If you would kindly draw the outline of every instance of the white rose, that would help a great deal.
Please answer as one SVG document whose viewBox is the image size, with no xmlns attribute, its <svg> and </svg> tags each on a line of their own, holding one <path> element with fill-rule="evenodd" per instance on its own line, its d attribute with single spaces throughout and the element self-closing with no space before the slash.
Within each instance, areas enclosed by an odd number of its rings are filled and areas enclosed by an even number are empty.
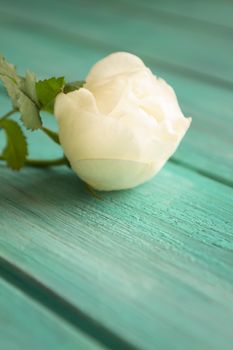
<svg viewBox="0 0 233 350">
<path fill-rule="evenodd" d="M 119 52 L 110 55 L 95 64 L 86 79 L 86 83 L 83 88 L 66 94 L 62 93 L 57 96 L 55 103 L 55 112 L 59 125 L 59 136 L 61 144 L 73 170 L 78 174 L 81 179 L 97 190 L 118 190 L 134 187 L 148 180 L 156 174 L 175 151 L 190 124 L 191 120 L 184 117 L 179 107 L 176 96 L 172 88 L 163 80 L 156 77 L 152 73 L 137 56 L 123 52 Z"/>
</svg>

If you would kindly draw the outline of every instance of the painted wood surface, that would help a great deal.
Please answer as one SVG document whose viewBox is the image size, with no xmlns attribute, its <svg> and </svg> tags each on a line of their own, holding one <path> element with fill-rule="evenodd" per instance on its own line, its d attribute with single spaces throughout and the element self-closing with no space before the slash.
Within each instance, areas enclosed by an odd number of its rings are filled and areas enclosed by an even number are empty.
<svg viewBox="0 0 233 350">
<path fill-rule="evenodd" d="M 19 8 L 8 1 L 2 8 L 8 11 L 8 15 L 4 12 L 0 18 L 2 49 L 13 62 L 17 57 L 17 64 L 21 70 L 28 68 L 28 61 L 31 68 L 42 76 L 57 75 L 64 73 L 67 78 L 73 80 L 77 77 L 85 77 L 92 64 L 105 55 L 115 49 L 125 49 L 118 43 L 123 43 L 125 39 L 125 30 L 112 27 L 109 35 L 114 35 L 103 43 L 103 38 L 105 34 L 107 25 L 102 19 L 104 7 L 99 7 L 99 16 L 94 6 L 89 6 L 89 12 L 84 5 L 83 14 L 81 5 L 76 11 L 72 11 L 72 6 L 65 7 L 59 1 L 56 8 L 51 2 L 49 22 L 42 16 L 44 9 L 42 5 L 30 7 L 30 2 L 23 0 Z M 192 75 L 175 67 L 159 65 L 154 56 L 154 51 L 151 47 L 151 40 L 144 40 L 144 48 L 139 44 L 132 42 L 132 50 L 138 53 L 143 50 L 142 57 L 145 53 L 145 47 L 153 53 L 149 59 L 146 55 L 146 61 L 155 73 L 167 79 L 175 88 L 182 107 L 186 115 L 193 117 L 192 127 L 183 142 L 173 159 L 185 166 L 191 167 L 200 172 L 224 182 L 233 185 L 233 156 L 232 152 L 233 144 L 232 132 L 233 126 L 233 94 L 232 89 L 225 88 L 214 81 L 206 81 L 205 76 L 200 80 L 200 76 Z M 226 54 L 226 50 L 221 51 L 223 63 L 216 50 L 220 50 L 215 40 L 212 53 L 209 47 L 205 52 L 210 56 L 218 57 L 218 67 L 226 67 L 233 62 L 230 53 Z M 159 37 L 157 41 L 171 51 L 166 55 L 173 58 L 174 51 L 169 43 L 178 41 L 176 33 L 166 42 L 163 31 L 159 31 Z M 202 48 L 197 37 L 192 40 L 193 50 L 201 57 Z M 210 62 L 205 58 L 208 62 L 208 66 L 214 76 L 216 72 L 216 65 Z M 131 29 L 143 30 L 143 24 L 137 27 L 132 23 Z M 16 40 L 20 44 L 16 47 L 11 45 L 12 40 Z M 111 13 L 104 16 L 105 21 L 112 19 Z M 148 34 L 144 37 L 150 37 L 151 33 L 148 28 L 144 28 Z M 191 40 L 184 27 L 182 29 L 185 36 Z M 194 64 L 195 70 L 199 69 L 198 62 Z M 231 50 L 230 42 L 224 46 Z M 152 34 L 156 32 L 156 22 L 153 29 Z M 200 36 L 206 31 L 202 28 Z M 30 13 L 30 18 L 27 14 L 26 8 Z M 28 5 L 23 8 L 22 3 Z M 206 34 L 213 36 L 212 32 Z M 232 74 L 228 74 L 230 80 Z M 144 21 L 144 26 L 148 24 Z M 45 61 L 46 65 L 41 64 Z"/>
<path fill-rule="evenodd" d="M 150 11 L 154 11 L 162 15 L 173 16 L 178 16 L 181 21 L 191 21 L 192 19 L 196 21 L 196 23 L 201 23 L 206 26 L 214 25 L 218 25 L 222 26 L 226 29 L 229 28 L 233 29 L 232 14 L 233 8 L 233 4 L 231 0 L 205 0 L 207 1 L 199 0 L 192 1 L 180 0 L 156 0 L 158 1 L 150 0 L 144 0 L 143 3 L 139 0 L 124 0 L 124 2 L 132 6 L 141 6 L 142 10 Z"/>
<path fill-rule="evenodd" d="M 62 320 L 55 316 L 47 309 L 41 306 L 26 296 L 19 290 L 2 280 L 0 280 L 0 343 L 1 349 L 10 350 L 29 349 L 42 350 L 40 349 L 50 350 L 54 348 L 58 349 L 81 350 L 98 350 L 103 349 L 96 342 L 91 340 L 86 336 L 76 330 L 73 329 Z"/>
<path fill-rule="evenodd" d="M 102 200 L 97 200 L 89 195 L 75 176 L 67 170 L 51 171 L 24 170 L 21 174 L 15 174 L 9 177 L 9 170 L 1 170 L 1 218 L 2 232 L 0 245 L 2 256 L 41 281 L 45 285 L 54 290 L 93 318 L 98 320 L 114 334 L 120 335 L 139 348 L 146 349 L 160 348 L 165 349 L 230 349 L 233 340 L 232 335 L 233 307 L 232 210 L 233 201 L 232 193 L 227 187 L 171 164 L 167 166 L 153 181 L 133 190 L 116 193 L 102 194 Z"/>
<path fill-rule="evenodd" d="M 154 12 L 152 17 L 148 13 L 145 17 L 142 12 L 133 6 L 129 7 L 125 6 L 124 1 L 116 2 L 104 0 L 98 1 L 98 7 L 95 0 L 70 0 L 65 7 L 64 2 L 52 0 L 48 2 L 33 3 L 28 0 L 24 0 L 12 3 L 6 0 L 2 0 L 4 4 L 2 7 L 2 11 L 10 9 L 17 17 L 21 15 L 37 22 L 45 24 L 51 27 L 57 26 L 57 30 L 61 31 L 61 24 L 63 33 L 68 32 L 74 33 L 82 36 L 87 39 L 92 39 L 94 45 L 99 42 L 105 47 L 110 47 L 111 50 L 125 49 L 131 51 L 136 51 L 142 55 L 147 55 L 151 58 L 159 63 L 183 70 L 193 74 L 201 73 L 204 79 L 208 79 L 209 74 L 211 79 L 216 78 L 219 83 L 229 83 L 232 88 L 233 78 L 229 73 L 233 69 L 233 64 L 230 58 L 233 54 L 232 39 L 232 32 L 227 30 L 223 32 L 213 26 L 212 30 L 207 30 L 200 25 L 188 22 L 168 18 Z M 49 11 L 49 16 L 45 16 L 45 3 L 47 11 Z M 227 48 L 228 54 L 225 53 Z"/>
<path fill-rule="evenodd" d="M 140 55 L 155 73 L 167 79 L 175 88 L 185 114 L 193 117 L 192 127 L 178 151 L 156 178 L 150 182 L 133 190 L 114 193 L 100 194 L 101 200 L 92 197 L 73 173 L 65 168 L 45 170 L 25 169 L 19 173 L 13 173 L 1 166 L 0 170 L 0 274 L 6 281 L 0 287 L 0 315 L 7 315 L 9 323 L 3 323 L 0 333 L 4 349 L 14 349 L 26 338 L 25 349 L 39 346 L 40 337 L 44 335 L 45 348 L 89 349 L 106 348 L 112 349 L 207 350 L 231 349 L 233 341 L 232 329 L 233 317 L 233 219 L 232 112 L 232 4 L 226 0 L 220 2 L 207 0 L 190 5 L 182 0 L 157 2 L 146 0 L 142 3 L 137 0 L 101 1 L 48 1 L 32 2 L 27 0 L 15 1 L 1 0 L 0 17 L 0 49 L 22 72 L 29 67 L 42 77 L 64 74 L 70 80 L 84 77 L 93 63 L 110 52 L 118 49 L 132 51 Z M 59 150 L 39 132 L 34 132 L 30 142 L 31 155 L 50 158 L 59 155 Z M 9 104 L 1 89 L 0 102 L 2 114 L 9 109 Z M 56 129 L 53 118 L 44 114 L 45 123 Z M 34 325 L 31 337 L 27 333 L 29 323 Z M 1 136 L 0 148 L 4 141 Z"/>
</svg>

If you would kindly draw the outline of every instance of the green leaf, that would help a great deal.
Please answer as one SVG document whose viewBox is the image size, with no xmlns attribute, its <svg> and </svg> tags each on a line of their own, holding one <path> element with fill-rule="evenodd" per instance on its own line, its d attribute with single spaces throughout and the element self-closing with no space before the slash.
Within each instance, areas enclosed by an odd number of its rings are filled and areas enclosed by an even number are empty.
<svg viewBox="0 0 233 350">
<path fill-rule="evenodd" d="M 12 120 L 6 119 L 2 120 L 0 120 L 0 128 L 4 128 L 7 138 L 7 144 L 4 150 L 2 155 L 6 160 L 7 164 L 11 169 L 15 170 L 19 170 L 25 164 L 27 153 L 27 146 L 26 139 L 18 123 Z"/>
<path fill-rule="evenodd" d="M 85 81 L 81 80 L 82 81 L 76 81 L 65 84 L 63 91 L 65 94 L 79 89 L 85 84 Z"/>
<path fill-rule="evenodd" d="M 56 78 L 54 77 L 52 78 L 38 81 L 36 84 L 36 88 L 37 96 L 43 110 L 53 113 L 54 106 L 54 102 L 57 95 L 62 91 L 65 82 L 63 77 Z"/>
<path fill-rule="evenodd" d="M 16 84 L 19 84 L 20 80 L 20 78 L 17 74 L 15 66 L 6 61 L 6 60 L 1 54 L 0 56 L 0 75 L 3 76 L 7 77 L 10 80 Z"/>
<path fill-rule="evenodd" d="M 11 64 L 6 61 L 4 57 L 0 55 L 0 79 L 2 80 L 3 84 L 12 100 L 13 106 L 16 107 L 18 106 L 18 99 L 20 91 L 19 84 L 20 86 L 20 78 L 17 74 L 14 65 Z"/>
<path fill-rule="evenodd" d="M 18 100 L 19 109 L 21 113 L 21 119 L 26 127 L 27 128 L 33 130 L 37 129 L 42 127 L 42 123 L 39 112 L 39 106 L 38 108 L 39 102 L 37 97 L 36 88 L 36 78 L 35 74 L 29 71 L 27 71 L 25 76 L 26 77 L 21 79 L 21 92 L 20 96 Z"/>
<path fill-rule="evenodd" d="M 39 112 L 39 110 L 34 102 L 28 97 L 25 94 L 21 93 L 18 101 L 20 113 L 21 113 L 21 119 L 26 127 L 27 128 L 33 130 L 37 129 L 42 127 L 42 124 Z"/>
<path fill-rule="evenodd" d="M 34 73 L 29 71 L 27 71 L 24 79 L 21 79 L 21 89 L 35 104 L 39 104 L 39 102 L 37 98 L 36 87 L 36 77 Z"/>
<path fill-rule="evenodd" d="M 21 112 L 21 118 L 25 126 L 29 129 L 34 130 L 41 127 L 42 125 L 40 117 L 37 97 L 36 90 L 36 78 L 34 74 L 30 72 L 27 72 L 25 78 L 22 78 L 17 75 L 15 67 L 11 64 L 7 62 L 3 56 L 0 56 L 0 77 L 8 93 L 11 98 L 14 108 Z"/>
</svg>

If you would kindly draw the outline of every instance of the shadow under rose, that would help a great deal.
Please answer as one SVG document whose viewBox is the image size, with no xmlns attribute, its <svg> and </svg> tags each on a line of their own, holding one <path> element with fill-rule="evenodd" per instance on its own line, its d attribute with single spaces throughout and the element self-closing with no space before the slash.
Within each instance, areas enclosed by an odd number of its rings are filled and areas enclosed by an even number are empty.
<svg viewBox="0 0 233 350">
<path fill-rule="evenodd" d="M 56 242 L 62 240 L 62 246 L 77 244 L 76 239 L 84 239 L 99 240 L 101 236 L 110 239 L 111 236 L 118 231 L 117 227 L 121 226 L 122 218 L 125 217 L 126 223 L 128 230 L 135 221 L 134 216 L 130 215 L 129 219 L 125 213 L 128 201 L 132 206 L 135 201 L 135 194 L 134 190 L 107 192 L 97 192 L 101 199 L 100 201 L 88 192 L 83 182 L 70 169 L 63 167 L 47 169 L 42 169 L 26 168 L 19 172 L 13 172 L 5 167 L 0 167 L 0 220 L 1 226 L 0 231 L 7 237 L 12 236 L 14 240 L 19 236 L 22 247 L 26 247 L 30 246 L 30 249 L 37 250 L 37 243 L 39 251 L 44 243 L 40 242 L 43 236 L 47 243 L 51 236 Z"/>
<path fill-rule="evenodd" d="M 104 205 L 104 202 L 111 202 L 112 196 L 114 199 L 127 197 L 132 195 L 133 191 L 134 190 L 106 192 L 96 192 L 98 198 L 91 194 L 88 190 L 84 182 L 80 180 L 76 174 L 71 170 L 65 167 L 43 169 L 25 168 L 19 172 L 13 172 L 3 166 L 0 169 L 0 176 L 1 180 L 0 189 L 0 205 L 3 210 L 7 202 L 11 202 L 20 207 L 38 207 L 54 209 L 55 207 L 67 209 L 71 206 L 80 205 L 87 203 L 91 204 L 92 202 L 96 204 Z"/>
</svg>

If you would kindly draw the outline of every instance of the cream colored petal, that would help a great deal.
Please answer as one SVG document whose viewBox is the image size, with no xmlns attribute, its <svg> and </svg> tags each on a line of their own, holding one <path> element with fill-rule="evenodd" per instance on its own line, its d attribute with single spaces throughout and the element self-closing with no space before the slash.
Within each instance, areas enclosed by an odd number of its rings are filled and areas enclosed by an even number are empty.
<svg viewBox="0 0 233 350">
<path fill-rule="evenodd" d="M 72 164 L 74 161 L 82 159 L 121 159 L 145 162 L 152 162 L 154 159 L 160 163 L 164 159 L 168 159 L 170 155 L 174 152 L 180 140 L 180 136 L 175 133 L 172 126 L 166 121 L 160 125 L 157 124 L 154 118 L 137 108 L 133 100 L 129 104 L 129 98 L 125 96 L 128 101 L 128 104 L 123 100 L 110 116 L 99 115 L 96 111 L 96 106 L 92 95 L 84 89 L 78 93 L 72 95 L 73 100 L 77 100 L 79 106 L 86 107 L 79 110 L 77 106 L 67 106 L 69 115 L 65 113 L 59 120 L 60 140 L 66 155 Z M 185 122 L 188 119 L 183 118 Z"/>
<path fill-rule="evenodd" d="M 127 74 L 134 71 L 145 67 L 144 64 L 140 58 L 132 54 L 125 52 L 117 52 L 110 55 L 99 61 L 93 66 L 88 75 L 86 79 L 87 84 L 85 85 L 88 89 L 93 85 L 101 83 L 101 84 L 107 79 L 111 78 L 116 75 Z"/>
<path fill-rule="evenodd" d="M 140 159 L 142 151 L 140 147 L 141 146 L 132 130 L 130 130 L 119 122 L 111 118 L 106 118 L 102 120 L 83 114 L 80 119 L 83 121 L 82 129 L 78 124 L 69 125 L 67 128 L 67 123 L 59 124 L 59 134 L 61 143 L 66 155 L 71 163 L 81 159 L 97 159 L 101 158 L 122 159 Z M 86 116 L 86 120 L 91 120 L 90 126 L 89 124 L 84 122 Z"/>
<path fill-rule="evenodd" d="M 169 98 L 170 102 L 171 101 L 179 102 L 177 100 L 177 97 L 174 90 L 164 79 L 160 78 L 156 78 L 156 85 L 158 86 L 159 90 L 160 91 L 158 91 L 161 96 Z"/>
<path fill-rule="evenodd" d="M 98 108 L 100 112 L 106 115 L 110 113 L 120 101 L 121 97 L 125 92 L 127 85 L 127 80 L 124 78 L 120 76 L 116 76 L 110 80 L 108 80 L 101 84 L 101 86 L 95 85 L 90 85 L 89 87 L 89 91 L 91 91 L 95 97 Z"/>
<path fill-rule="evenodd" d="M 130 79 L 133 93 L 134 93 L 136 97 L 141 99 L 145 97 L 158 95 L 158 90 L 159 88 L 157 83 L 157 79 L 153 74 L 150 69 L 145 66 L 139 70 L 135 71 L 134 73 L 130 75 Z"/>
<path fill-rule="evenodd" d="M 78 117 L 80 111 L 84 111 L 87 113 L 91 113 L 96 115 L 100 114 L 96 103 L 96 99 L 90 91 L 84 88 L 80 88 L 80 89 L 66 94 L 60 93 L 55 100 L 54 113 L 57 119 L 63 118 L 67 118 L 71 115 L 75 115 Z"/>
<path fill-rule="evenodd" d="M 158 91 L 157 92 L 158 97 L 160 100 L 161 107 L 163 108 L 165 114 L 167 119 L 185 118 L 180 108 L 177 97 L 173 88 L 164 80 L 160 78 L 156 80 L 156 86 Z"/>
<path fill-rule="evenodd" d="M 134 187 L 147 180 L 157 173 L 167 160 L 175 151 L 190 124 L 191 119 L 184 118 L 173 90 L 165 81 L 156 78 L 137 56 L 121 52 L 110 55 L 96 64 L 92 69 L 87 78 L 87 83 L 83 89 L 66 94 L 61 94 L 57 97 L 55 105 L 55 114 L 59 123 L 59 135 L 62 147 L 74 170 L 83 180 L 95 188 L 101 190 L 114 190 Z"/>
<path fill-rule="evenodd" d="M 81 179 L 93 187 L 94 189 L 106 191 L 119 190 L 131 188 L 136 186 L 150 179 L 161 167 L 159 164 L 151 163 L 146 163 L 126 160 L 106 159 L 89 159 L 85 160 L 81 160 L 74 163 L 72 165 L 73 170 L 78 174 Z"/>
<path fill-rule="evenodd" d="M 152 123 L 154 118 L 149 118 L 145 115 L 140 118 L 138 110 L 131 106 L 132 111 L 124 104 L 123 109 L 124 117 L 106 116 L 100 113 L 97 108 L 94 96 L 87 89 L 81 89 L 66 95 L 61 94 L 58 98 L 55 104 L 55 113 L 58 118 L 59 124 L 59 135 L 61 143 L 67 156 L 71 163 L 75 159 L 102 158 L 139 160 L 147 157 L 144 150 L 148 142 L 153 134 L 151 125 L 146 119 L 151 119 Z"/>
</svg>

